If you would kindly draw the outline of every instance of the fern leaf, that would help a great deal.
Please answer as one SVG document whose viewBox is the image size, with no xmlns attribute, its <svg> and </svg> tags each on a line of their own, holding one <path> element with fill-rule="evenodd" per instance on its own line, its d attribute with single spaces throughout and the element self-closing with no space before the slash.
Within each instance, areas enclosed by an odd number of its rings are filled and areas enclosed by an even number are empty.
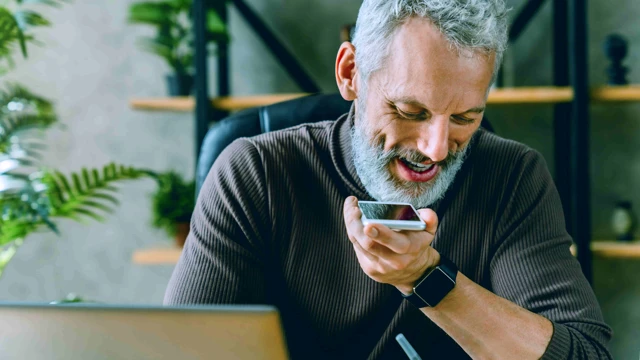
<svg viewBox="0 0 640 360">
<path fill-rule="evenodd" d="M 92 185 L 92 182 L 89 175 L 89 171 L 85 168 L 83 168 L 81 172 L 82 176 L 82 180 L 83 180 L 85 185 L 87 188 L 91 188 L 95 186 Z"/>
<path fill-rule="evenodd" d="M 92 169 L 91 174 L 92 172 L 93 178 L 93 184 L 95 184 L 95 186 L 102 186 L 103 184 L 102 180 L 100 178 L 99 171 L 96 169 Z"/>
<path fill-rule="evenodd" d="M 25 35 L 18 22 L 11 12 L 9 12 L 5 7 L 0 7 L 0 21 L 2 25 L 3 33 L 4 34 L 0 39 L 4 42 L 18 41 L 22 53 L 25 58 L 27 57 L 26 40 Z"/>
<path fill-rule="evenodd" d="M 80 179 L 80 176 L 76 173 L 72 173 L 71 176 L 73 184 L 73 188 L 76 193 L 79 194 L 85 194 L 86 192 L 84 187 Z"/>
<path fill-rule="evenodd" d="M 148 171 L 139 170 L 132 167 L 118 166 L 114 163 L 110 163 L 102 168 L 103 177 L 101 178 L 98 169 L 82 169 L 80 173 L 73 173 L 66 177 L 56 172 L 55 181 L 51 182 L 52 187 L 51 193 L 55 198 L 55 205 L 52 210 L 52 216 L 70 217 L 80 215 L 87 216 L 99 221 L 104 219 L 96 210 L 106 213 L 113 212 L 111 205 L 119 205 L 118 200 L 111 194 L 117 192 L 118 188 L 113 185 L 117 182 L 136 179 L 147 175 Z M 70 186 L 68 178 L 71 178 L 72 186 Z"/>
<path fill-rule="evenodd" d="M 58 171 L 55 172 L 55 177 L 56 183 L 60 182 L 61 187 L 60 189 L 62 194 L 66 193 L 70 194 L 72 193 L 72 189 L 64 174 Z"/>
<path fill-rule="evenodd" d="M 103 180 L 106 182 L 113 180 L 112 164 L 108 164 L 110 165 L 106 165 L 103 169 Z"/>
<path fill-rule="evenodd" d="M 11 84 L 0 90 L 0 152 L 7 153 L 12 144 L 11 140 L 16 134 L 29 135 L 27 131 L 37 129 L 43 129 L 48 127 L 57 122 L 57 117 L 50 101 L 32 93 L 27 89 L 19 85 Z M 26 149 L 31 148 L 32 142 L 21 142 L 20 146 Z M 37 148 L 34 144 L 33 148 Z"/>
<path fill-rule="evenodd" d="M 90 200 L 84 200 L 83 205 L 88 207 L 95 208 L 109 214 L 112 214 L 114 210 L 110 207 L 102 203 L 96 201 Z"/>
<path fill-rule="evenodd" d="M 84 215 L 93 219 L 99 222 L 104 222 L 105 218 L 88 209 L 80 207 L 76 207 L 78 208 L 73 209 L 74 213 Z"/>
<path fill-rule="evenodd" d="M 69 3 L 72 1 L 68 0 L 18 0 L 18 4 L 19 3 L 38 4 L 47 5 L 53 7 L 59 7 L 64 3 Z"/>
<path fill-rule="evenodd" d="M 92 195 L 93 198 L 104 200 L 109 202 L 116 206 L 119 205 L 120 205 L 120 201 L 116 198 L 113 196 L 109 194 L 98 192 L 97 192 Z"/>
</svg>

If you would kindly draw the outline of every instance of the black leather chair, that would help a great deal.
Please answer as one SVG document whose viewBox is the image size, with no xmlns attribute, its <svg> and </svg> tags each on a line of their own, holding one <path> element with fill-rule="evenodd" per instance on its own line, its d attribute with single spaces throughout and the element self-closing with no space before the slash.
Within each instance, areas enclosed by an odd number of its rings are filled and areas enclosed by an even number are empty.
<svg viewBox="0 0 640 360">
<path fill-rule="evenodd" d="M 209 171 L 215 160 L 226 147 L 237 138 L 253 136 L 302 124 L 336 119 L 350 110 L 351 102 L 343 99 L 340 94 L 316 94 L 270 105 L 246 110 L 230 115 L 214 125 L 208 130 L 201 147 L 196 169 L 196 195 L 197 195 Z"/>
<path fill-rule="evenodd" d="M 344 100 L 338 92 L 334 94 L 315 94 L 267 106 L 245 110 L 231 115 L 212 126 L 208 131 L 203 141 L 196 168 L 196 197 L 209 171 L 215 160 L 226 147 L 237 138 L 253 136 L 302 124 L 336 119 L 350 110 L 352 102 Z M 482 126 L 488 130 L 493 131 L 485 117 L 482 122 Z"/>
</svg>

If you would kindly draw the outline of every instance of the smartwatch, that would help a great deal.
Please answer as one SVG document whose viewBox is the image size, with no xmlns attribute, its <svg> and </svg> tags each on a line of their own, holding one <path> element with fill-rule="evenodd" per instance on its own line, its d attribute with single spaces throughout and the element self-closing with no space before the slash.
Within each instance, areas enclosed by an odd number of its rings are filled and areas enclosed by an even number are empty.
<svg viewBox="0 0 640 360">
<path fill-rule="evenodd" d="M 404 298 L 414 304 L 417 308 L 430 307 L 435 307 L 455 286 L 458 269 L 454 263 L 442 255 L 440 255 L 440 264 L 434 268 L 430 270 L 418 280 L 416 284 L 413 288 L 413 293 L 409 295 L 402 294 Z"/>
</svg>

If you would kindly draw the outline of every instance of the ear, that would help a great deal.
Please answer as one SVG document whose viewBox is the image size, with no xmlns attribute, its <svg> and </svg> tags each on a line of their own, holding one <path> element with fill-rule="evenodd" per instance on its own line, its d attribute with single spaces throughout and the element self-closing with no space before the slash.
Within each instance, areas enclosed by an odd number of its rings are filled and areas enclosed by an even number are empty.
<svg viewBox="0 0 640 360">
<path fill-rule="evenodd" d="M 357 69 L 355 62 L 355 47 L 349 42 L 344 42 L 341 46 L 337 54 L 335 74 L 338 87 L 343 98 L 348 101 L 354 101 L 357 97 L 357 89 L 356 85 Z"/>
</svg>

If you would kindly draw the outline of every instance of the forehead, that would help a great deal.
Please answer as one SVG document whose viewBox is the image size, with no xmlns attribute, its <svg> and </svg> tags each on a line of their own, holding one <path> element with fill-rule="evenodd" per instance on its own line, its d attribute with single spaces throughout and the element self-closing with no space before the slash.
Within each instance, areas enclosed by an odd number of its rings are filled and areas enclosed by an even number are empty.
<svg viewBox="0 0 640 360">
<path fill-rule="evenodd" d="M 397 32 L 391 42 L 387 61 L 382 69 L 376 74 L 379 79 L 379 85 L 386 96 L 394 98 L 414 98 L 419 102 L 428 106 L 431 111 L 439 113 L 453 112 L 465 108 L 471 108 L 484 105 L 493 70 L 493 56 L 467 51 L 457 51 L 429 20 L 413 18 L 403 25 Z"/>
</svg>

